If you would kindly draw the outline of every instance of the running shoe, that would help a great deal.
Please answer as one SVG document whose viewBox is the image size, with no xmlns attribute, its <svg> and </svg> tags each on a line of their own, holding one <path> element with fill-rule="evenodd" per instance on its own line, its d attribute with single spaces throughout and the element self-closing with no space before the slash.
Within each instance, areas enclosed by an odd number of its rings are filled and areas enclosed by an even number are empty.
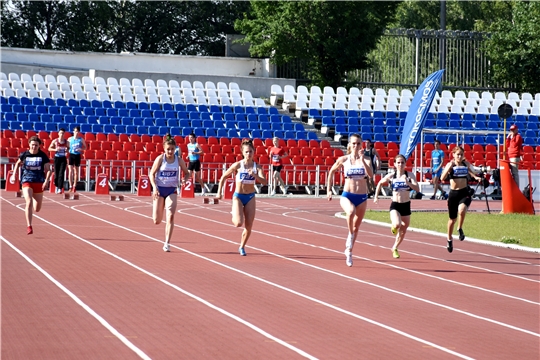
<svg viewBox="0 0 540 360">
<path fill-rule="evenodd" d="M 287 190 L 288 190 L 286 186 L 282 186 L 280 187 L 283 194 L 285 195 L 287 194 Z"/>
<path fill-rule="evenodd" d="M 346 265 L 350 267 L 352 267 L 353 263 L 352 255 L 352 251 L 347 249 L 344 253 L 346 256 Z"/>
<path fill-rule="evenodd" d="M 33 230 L 32 226 L 28 226 L 27 229 L 27 233 L 28 235 L 33 234 Z"/>
<path fill-rule="evenodd" d="M 244 248 L 239 248 L 239 254 L 242 256 L 246 256 L 246 253 Z"/>
<path fill-rule="evenodd" d="M 170 247 L 169 243 L 165 243 L 163 247 L 163 251 L 168 252 L 170 252 Z"/>
<path fill-rule="evenodd" d="M 391 228 L 391 233 L 394 235 L 398 234 L 397 233 L 397 228 L 393 226 Z"/>
<path fill-rule="evenodd" d="M 275 196 L 276 195 L 276 191 L 275 190 L 271 192 L 271 196 Z"/>
<path fill-rule="evenodd" d="M 465 235 L 462 229 L 460 229 L 462 228 L 458 229 L 459 235 L 459 240 L 462 241 L 465 239 Z"/>
<path fill-rule="evenodd" d="M 435 200 L 435 195 L 434 195 L 430 197 L 430 200 Z"/>
<path fill-rule="evenodd" d="M 61 188 L 56 188 L 55 193 L 57 194 L 61 194 L 62 190 Z"/>
<path fill-rule="evenodd" d="M 452 240 L 447 240 L 447 249 L 449 253 L 452 253 L 453 249 L 453 244 Z"/>
<path fill-rule="evenodd" d="M 392 249 L 392 253 L 394 259 L 395 257 L 396 259 L 400 258 L 400 256 L 398 250 L 399 249 Z"/>
<path fill-rule="evenodd" d="M 206 190 L 203 186 L 201 193 L 203 195 L 207 194 L 206 193 Z"/>
</svg>

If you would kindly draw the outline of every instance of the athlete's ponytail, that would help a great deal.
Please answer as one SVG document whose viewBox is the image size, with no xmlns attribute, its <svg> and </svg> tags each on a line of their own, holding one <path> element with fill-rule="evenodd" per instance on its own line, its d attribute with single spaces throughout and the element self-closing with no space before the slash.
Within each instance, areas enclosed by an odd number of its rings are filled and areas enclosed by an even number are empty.
<svg viewBox="0 0 540 360">
<path fill-rule="evenodd" d="M 174 139 L 171 135 L 170 133 L 167 133 L 164 138 L 163 145 L 164 146 L 168 145 L 172 145 L 176 146 L 176 143 Z"/>
</svg>

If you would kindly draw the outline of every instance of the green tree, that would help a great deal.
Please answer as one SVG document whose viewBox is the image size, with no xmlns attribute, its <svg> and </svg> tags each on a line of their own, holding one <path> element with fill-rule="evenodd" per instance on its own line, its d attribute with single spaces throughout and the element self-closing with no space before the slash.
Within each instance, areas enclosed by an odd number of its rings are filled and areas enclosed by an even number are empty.
<svg viewBox="0 0 540 360">
<path fill-rule="evenodd" d="M 271 61 L 279 65 L 301 58 L 307 62 L 309 79 L 316 85 L 337 87 L 342 85 L 346 71 L 367 68 L 367 53 L 375 47 L 379 38 L 386 26 L 392 19 L 398 2 L 385 2 L 371 1 L 361 2 L 349 1 L 345 2 L 323 1 L 276 2 L 266 1 L 252 1 L 252 12 L 236 22 L 236 28 L 246 36 L 245 41 L 251 44 L 250 49 L 251 55 L 270 57 Z"/>
<path fill-rule="evenodd" d="M 497 19 L 508 19 L 513 5 L 513 1 L 500 0 L 492 1 L 468 1 L 446 0 L 446 30 L 468 30 L 485 31 L 487 26 Z M 440 12 L 441 2 L 433 0 L 429 1 L 407 0 L 399 5 L 396 12 L 396 21 L 390 26 L 396 28 L 419 29 L 440 29 Z"/>
<path fill-rule="evenodd" d="M 221 56 L 225 54 L 225 35 L 237 33 L 233 22 L 251 7 L 248 1 L 151 1 L 119 0 L 95 1 L 66 0 L 39 2 L 35 1 L 1 1 L 2 33 L 1 42 L 2 46 L 53 49 L 77 51 L 120 52 L 124 51 L 137 52 Z"/>
<path fill-rule="evenodd" d="M 528 1 L 516 1 L 513 7 L 511 21 L 503 19 L 496 20 L 490 27 L 492 35 L 486 46 L 493 65 L 493 78 L 497 81 L 515 83 L 518 91 L 540 93 L 540 2 Z"/>
<path fill-rule="evenodd" d="M 66 2 L 48 1 L 2 1 L 2 27 L 1 46 L 21 47 L 47 49 L 54 49 L 58 40 L 59 30 L 66 18 Z"/>
</svg>

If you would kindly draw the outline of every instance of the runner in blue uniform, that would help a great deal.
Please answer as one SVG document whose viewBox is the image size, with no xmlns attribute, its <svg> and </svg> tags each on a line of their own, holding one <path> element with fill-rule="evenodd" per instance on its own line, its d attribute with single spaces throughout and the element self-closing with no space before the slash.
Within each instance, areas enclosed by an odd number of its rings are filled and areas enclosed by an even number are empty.
<svg viewBox="0 0 540 360">
<path fill-rule="evenodd" d="M 18 174 L 19 168 L 22 168 L 22 192 L 26 202 L 25 212 L 27 224 L 27 235 L 33 234 L 32 222 L 33 212 L 39 212 L 42 205 L 43 193 L 48 185 L 51 176 L 49 159 L 47 155 L 40 149 L 41 141 L 37 136 L 32 136 L 29 140 L 29 149 L 21 154 L 14 167 L 13 174 L 9 180 L 14 183 Z"/>
<path fill-rule="evenodd" d="M 221 199 L 223 186 L 226 179 L 236 172 L 236 186 L 232 201 L 232 222 L 237 227 L 244 225 L 239 250 L 240 255 L 246 256 L 245 247 L 251 233 L 256 211 L 255 192 L 255 183 L 257 182 L 266 185 L 267 181 L 264 173 L 261 167 L 254 162 L 254 158 L 255 150 L 252 141 L 248 139 L 243 139 L 241 146 L 244 159 L 233 164 L 229 168 L 220 179 L 217 198 Z"/>
<path fill-rule="evenodd" d="M 332 187 L 334 175 L 336 171 L 343 167 L 344 171 L 345 181 L 342 194 L 340 200 L 340 204 L 346 216 L 349 233 L 346 242 L 346 247 L 345 252 L 347 266 L 352 266 L 353 262 L 352 257 L 352 250 L 357 237 L 358 231 L 361 224 L 367 208 L 367 178 L 373 176 L 373 169 L 371 165 L 364 156 L 364 152 L 362 148 L 362 139 L 360 135 L 356 134 L 349 135 L 348 154 L 338 158 L 330 170 L 327 179 L 327 197 L 330 202 L 332 199 Z"/>
</svg>

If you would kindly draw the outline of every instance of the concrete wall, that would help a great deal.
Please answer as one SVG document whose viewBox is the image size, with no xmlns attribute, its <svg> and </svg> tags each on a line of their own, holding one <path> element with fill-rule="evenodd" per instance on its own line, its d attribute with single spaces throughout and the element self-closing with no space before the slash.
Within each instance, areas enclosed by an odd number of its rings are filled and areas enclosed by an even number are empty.
<svg viewBox="0 0 540 360">
<path fill-rule="evenodd" d="M 120 54 L 110 53 L 65 52 L 59 51 L 13 48 L 2 47 L 1 52 L 1 61 L 2 71 L 7 74 L 10 72 L 47 75 L 62 75 L 92 76 L 124 78 L 154 79 L 173 80 L 203 81 L 224 82 L 236 82 L 241 89 L 249 90 L 254 97 L 269 98 L 271 85 L 275 84 L 296 86 L 296 81 L 292 79 L 280 79 L 274 78 L 276 71 L 274 65 L 270 64 L 269 59 L 232 58 L 220 57 L 206 57 L 160 54 L 124 53 Z"/>
</svg>

